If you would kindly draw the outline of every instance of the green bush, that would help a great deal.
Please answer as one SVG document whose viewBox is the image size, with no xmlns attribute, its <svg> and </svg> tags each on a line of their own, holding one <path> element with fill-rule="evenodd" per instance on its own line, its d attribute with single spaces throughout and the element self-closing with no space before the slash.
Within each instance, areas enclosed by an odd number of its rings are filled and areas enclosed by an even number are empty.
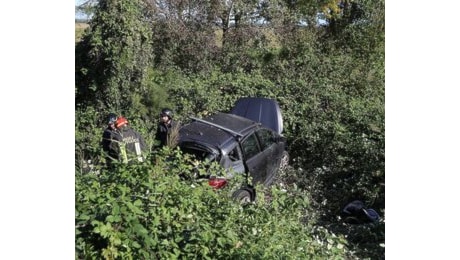
<svg viewBox="0 0 460 260">
<path fill-rule="evenodd" d="M 275 258 L 344 258 L 347 253 L 346 247 L 347 243 L 344 237 L 334 235 L 324 230 L 315 230 L 314 225 L 302 221 L 306 216 L 309 202 L 299 189 L 287 191 L 274 186 L 271 190 L 264 190 L 259 187 L 261 197 L 256 203 L 240 205 L 230 198 L 231 191 L 238 188 L 237 180 L 222 190 L 214 190 L 206 183 L 198 182 L 192 179 L 185 180 L 178 177 L 193 173 L 189 159 L 176 150 L 164 149 L 144 164 L 127 166 L 120 165 L 110 172 L 104 169 L 98 174 L 76 175 L 76 258 L 107 259 L 121 258 L 125 259 L 202 258 L 208 259 Z M 205 171 L 205 167 L 197 170 Z"/>
</svg>

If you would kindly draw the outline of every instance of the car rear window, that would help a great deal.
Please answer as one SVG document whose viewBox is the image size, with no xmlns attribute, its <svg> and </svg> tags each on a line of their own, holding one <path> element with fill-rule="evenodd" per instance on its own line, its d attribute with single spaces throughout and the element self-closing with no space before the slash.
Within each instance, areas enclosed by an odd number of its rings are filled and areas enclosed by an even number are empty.
<svg viewBox="0 0 460 260">
<path fill-rule="evenodd" d="M 193 155 L 196 159 L 203 161 L 207 160 L 212 161 L 216 160 L 215 159 L 215 155 L 205 150 L 197 148 L 198 147 L 181 147 L 181 151 L 187 154 Z"/>
</svg>

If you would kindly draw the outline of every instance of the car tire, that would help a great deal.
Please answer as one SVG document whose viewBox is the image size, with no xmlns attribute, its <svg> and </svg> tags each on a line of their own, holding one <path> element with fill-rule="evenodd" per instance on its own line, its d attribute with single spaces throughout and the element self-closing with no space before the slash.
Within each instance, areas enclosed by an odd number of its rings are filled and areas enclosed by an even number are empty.
<svg viewBox="0 0 460 260">
<path fill-rule="evenodd" d="M 268 174 L 267 178 L 264 183 L 264 184 L 266 187 L 270 186 L 273 182 L 280 178 L 280 174 L 285 171 L 288 167 L 289 163 L 289 155 L 287 151 L 283 151 L 283 153 L 279 161 L 278 166 L 279 167 L 271 169 L 270 174 Z"/>
<path fill-rule="evenodd" d="M 284 151 L 280 160 L 279 170 L 281 171 L 285 171 L 288 168 L 289 164 L 289 153 L 286 151 Z"/>
<path fill-rule="evenodd" d="M 239 189 L 232 194 L 232 198 L 236 201 L 244 204 L 252 201 L 251 197 L 251 193 L 248 190 L 244 189 Z"/>
</svg>

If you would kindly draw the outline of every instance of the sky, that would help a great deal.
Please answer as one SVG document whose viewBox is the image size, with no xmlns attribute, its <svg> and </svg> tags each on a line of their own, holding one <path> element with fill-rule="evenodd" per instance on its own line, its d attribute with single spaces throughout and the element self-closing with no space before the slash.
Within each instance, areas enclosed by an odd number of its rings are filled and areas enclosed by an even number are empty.
<svg viewBox="0 0 460 260">
<path fill-rule="evenodd" d="M 80 12 L 79 13 L 75 12 L 75 19 L 84 19 L 88 17 L 84 14 Z M 85 0 L 75 0 L 75 6 L 77 6 L 85 2 Z"/>
<path fill-rule="evenodd" d="M 74 127 L 75 7 L 70 1 L 50 0 L 45 4 L 41 1 L 29 1 L 24 9 L 24 1 L 8 1 L 1 5 L 7 11 L 0 17 L 3 26 L 0 54 L 2 101 L 0 105 L 3 126 L 0 130 L 2 141 L 0 184 L 0 204 L 3 210 L 0 216 L 0 237 L 3 242 L 0 259 L 37 259 L 74 259 L 74 209 L 74 160 L 75 132 Z M 453 1 L 417 1 L 417 9 L 411 1 L 386 0 L 385 106 L 386 206 L 385 254 L 388 259 L 447 259 L 457 255 L 458 241 L 450 236 L 460 233 L 460 227 L 455 224 L 454 212 L 460 193 L 458 186 L 460 137 L 459 132 L 460 88 L 457 63 L 460 59 L 460 40 L 457 36 L 459 2 Z M 444 7 L 442 12 L 433 11 L 433 6 Z"/>
</svg>

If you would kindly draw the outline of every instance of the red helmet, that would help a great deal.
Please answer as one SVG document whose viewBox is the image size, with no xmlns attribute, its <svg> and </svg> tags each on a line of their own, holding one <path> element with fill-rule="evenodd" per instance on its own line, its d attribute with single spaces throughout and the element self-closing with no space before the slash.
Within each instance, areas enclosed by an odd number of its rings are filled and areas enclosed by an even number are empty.
<svg viewBox="0 0 460 260">
<path fill-rule="evenodd" d="M 116 128 L 120 128 L 124 125 L 128 124 L 128 122 L 126 118 L 122 116 L 118 117 L 118 118 L 115 123 Z"/>
</svg>

